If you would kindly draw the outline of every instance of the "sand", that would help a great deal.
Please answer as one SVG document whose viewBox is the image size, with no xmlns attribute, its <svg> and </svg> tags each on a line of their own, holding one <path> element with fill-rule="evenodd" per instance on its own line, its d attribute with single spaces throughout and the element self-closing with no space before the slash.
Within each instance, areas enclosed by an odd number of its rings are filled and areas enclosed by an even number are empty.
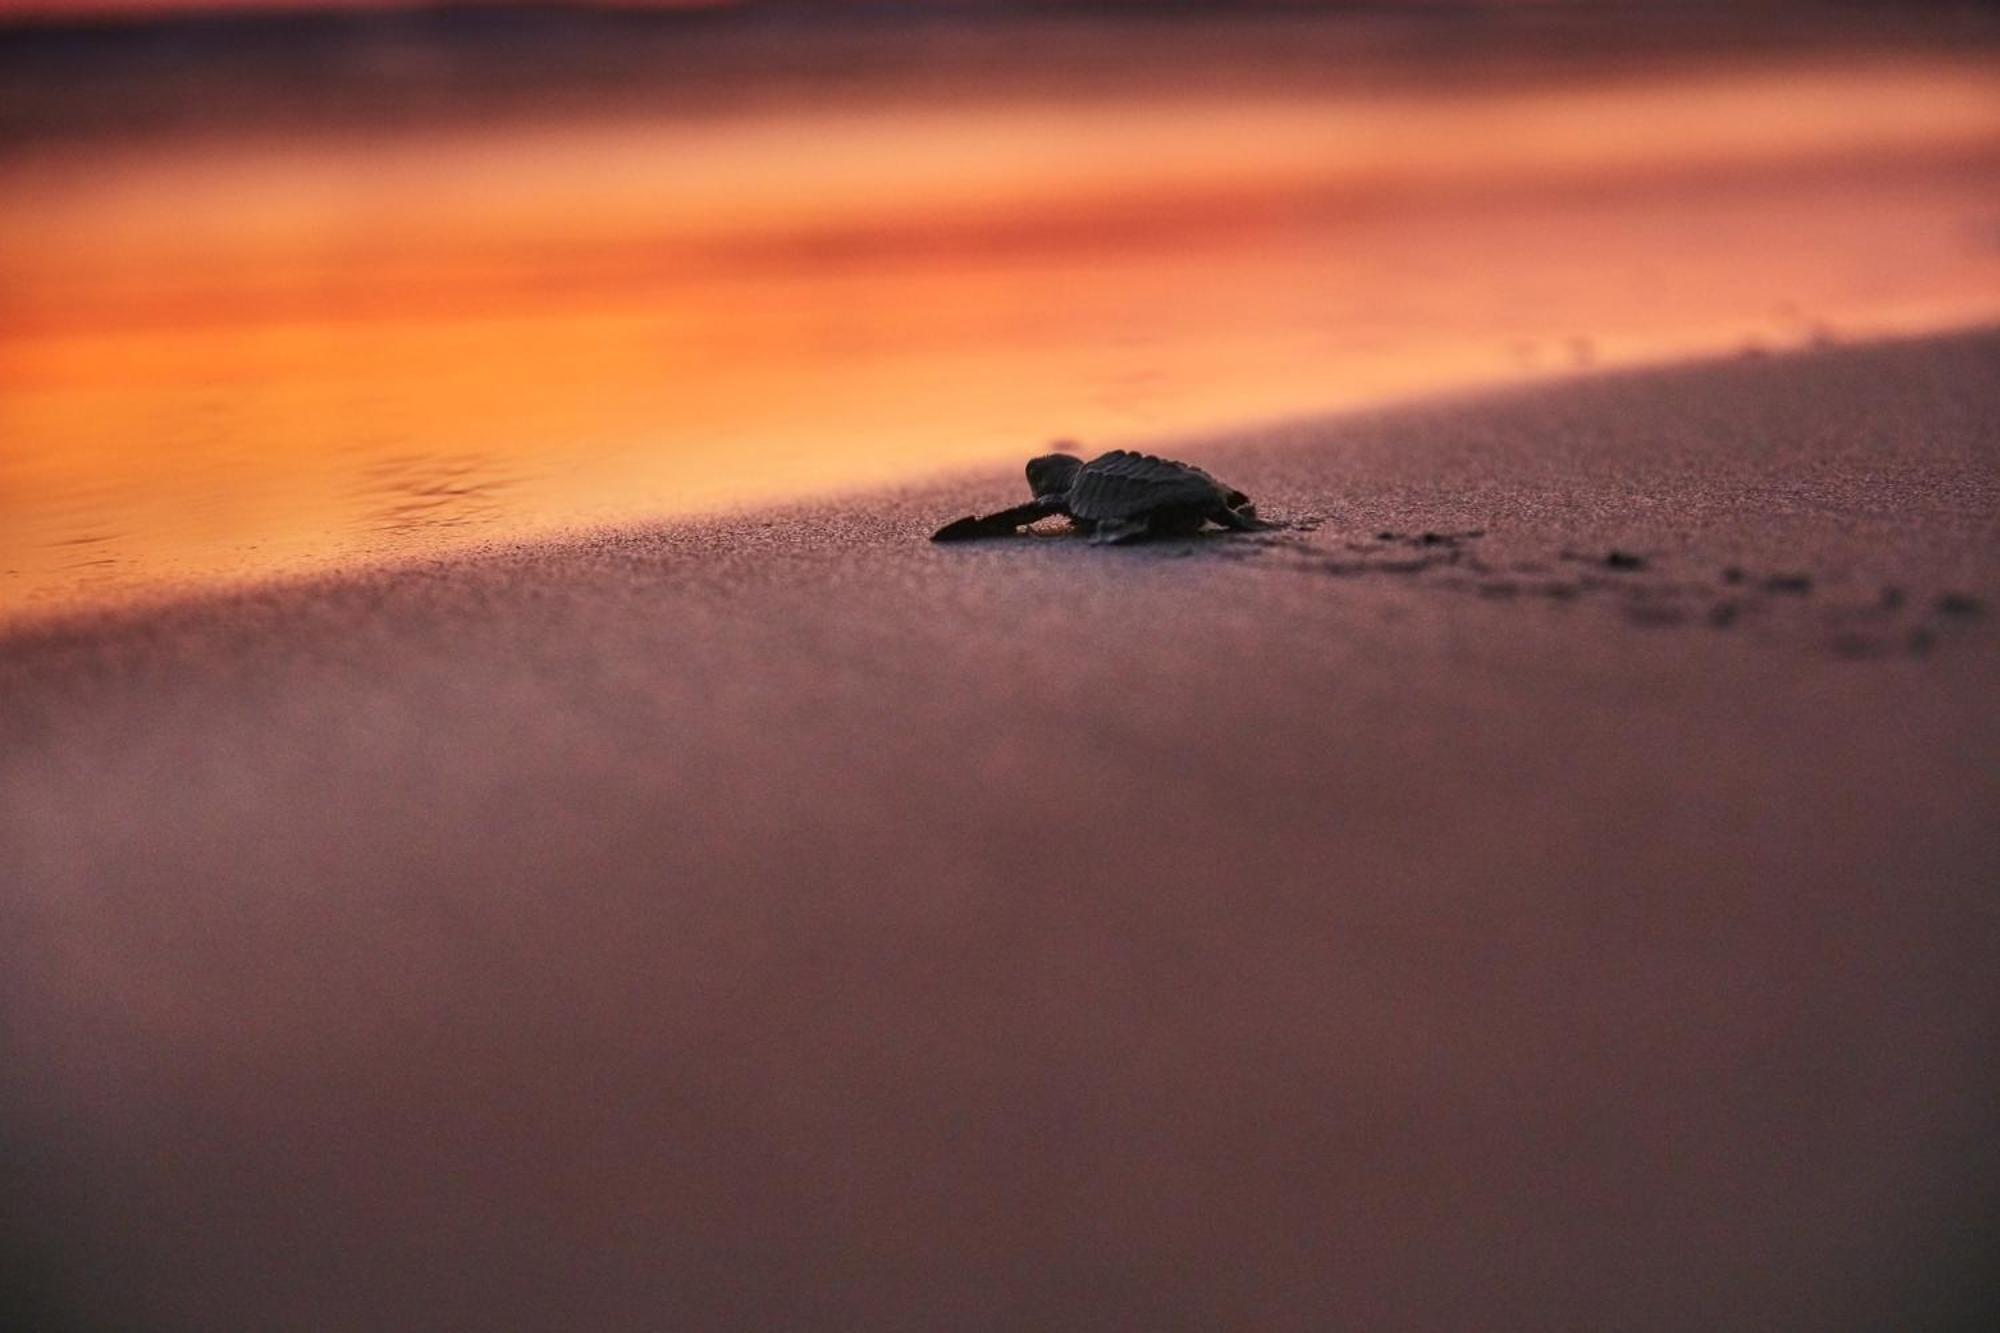
<svg viewBox="0 0 2000 1333">
<path fill-rule="evenodd" d="M 2000 998 L 2000 332 L 1614 376 L 1167 445 L 1251 492 L 1294 530 L 1110 551 L 1051 536 L 948 549 L 923 540 L 939 521 L 1016 498 L 1013 474 L 696 524 L 664 526 L 15 630 L 0 643 L 0 1117 L 12 1300 L 56 1326 L 176 1328 L 1928 1328 L 1996 1306 L 1976 1266 L 1999 1194 Z"/>
</svg>

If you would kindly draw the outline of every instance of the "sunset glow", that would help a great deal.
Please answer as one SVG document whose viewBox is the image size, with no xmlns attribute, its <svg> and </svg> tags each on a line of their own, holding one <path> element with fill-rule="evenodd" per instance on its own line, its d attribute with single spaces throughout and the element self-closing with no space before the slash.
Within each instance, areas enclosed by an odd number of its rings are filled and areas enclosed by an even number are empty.
<svg viewBox="0 0 2000 1333">
<path fill-rule="evenodd" d="M 1209 100 L 1164 94 L 1079 105 L 1025 101 L 613 120 L 265 143 L 253 134 L 130 150 L 114 144 L 16 153 L 0 170 L 12 207 L 0 220 L 0 389 L 1 615 L 576 526 L 657 517 L 1002 461 L 1055 434 L 1103 442 L 1193 431 L 1431 391 L 1659 359 L 1966 323 L 2000 312 L 2000 254 L 1977 240 L 2000 141 L 2000 82 L 1986 65 L 1935 61 L 1819 64 L 1462 94 Z"/>
</svg>

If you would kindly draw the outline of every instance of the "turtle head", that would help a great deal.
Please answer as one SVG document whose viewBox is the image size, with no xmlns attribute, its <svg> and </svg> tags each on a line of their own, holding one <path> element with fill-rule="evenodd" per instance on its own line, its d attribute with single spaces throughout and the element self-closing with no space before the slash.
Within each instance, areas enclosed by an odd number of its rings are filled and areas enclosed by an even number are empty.
<svg viewBox="0 0 2000 1333">
<path fill-rule="evenodd" d="M 1056 452 L 1032 458 L 1026 466 L 1026 475 L 1032 491 L 1037 499 L 1061 498 L 1067 495 L 1082 463 L 1078 457 L 1064 452 Z"/>
</svg>

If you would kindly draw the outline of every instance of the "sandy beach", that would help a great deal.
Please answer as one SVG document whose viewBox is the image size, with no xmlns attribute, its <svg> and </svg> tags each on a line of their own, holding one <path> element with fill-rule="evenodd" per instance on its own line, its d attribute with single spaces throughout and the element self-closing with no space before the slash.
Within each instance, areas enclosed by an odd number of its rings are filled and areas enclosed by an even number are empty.
<svg viewBox="0 0 2000 1333">
<path fill-rule="evenodd" d="M 1977 1269 L 1996 1199 L 2000 944 L 2000 331 L 1717 361 L 1158 444 L 1251 492 L 1288 530 L 1109 550 L 1053 535 L 945 549 L 924 540 L 940 521 L 1016 499 L 1015 473 L 678 526 L 642 528 L 19 627 L 0 640 L 0 1185 L 13 1303 L 49 1328 L 1918 1328 L 1974 1325 L 1997 1301 Z"/>
</svg>

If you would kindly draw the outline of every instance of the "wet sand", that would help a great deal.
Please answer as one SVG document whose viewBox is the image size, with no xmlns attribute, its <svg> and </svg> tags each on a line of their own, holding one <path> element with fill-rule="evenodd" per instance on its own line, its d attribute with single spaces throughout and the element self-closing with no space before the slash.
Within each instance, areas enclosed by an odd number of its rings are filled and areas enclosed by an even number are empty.
<svg viewBox="0 0 2000 1333">
<path fill-rule="evenodd" d="M 1013 499 L 1013 475 L 683 526 L 642 529 L 15 630 L 0 643 L 0 1179 L 15 1306 L 79 1327 L 1934 1328 L 1975 1320 L 1997 1303 L 1977 1273 L 2000 1183 L 1996 1138 L 2000 845 L 2000 332 L 1622 375 L 1172 444 L 1300 525 L 1285 532 L 1110 551 L 1055 537 L 940 549 L 923 538 L 941 520 Z"/>
</svg>

